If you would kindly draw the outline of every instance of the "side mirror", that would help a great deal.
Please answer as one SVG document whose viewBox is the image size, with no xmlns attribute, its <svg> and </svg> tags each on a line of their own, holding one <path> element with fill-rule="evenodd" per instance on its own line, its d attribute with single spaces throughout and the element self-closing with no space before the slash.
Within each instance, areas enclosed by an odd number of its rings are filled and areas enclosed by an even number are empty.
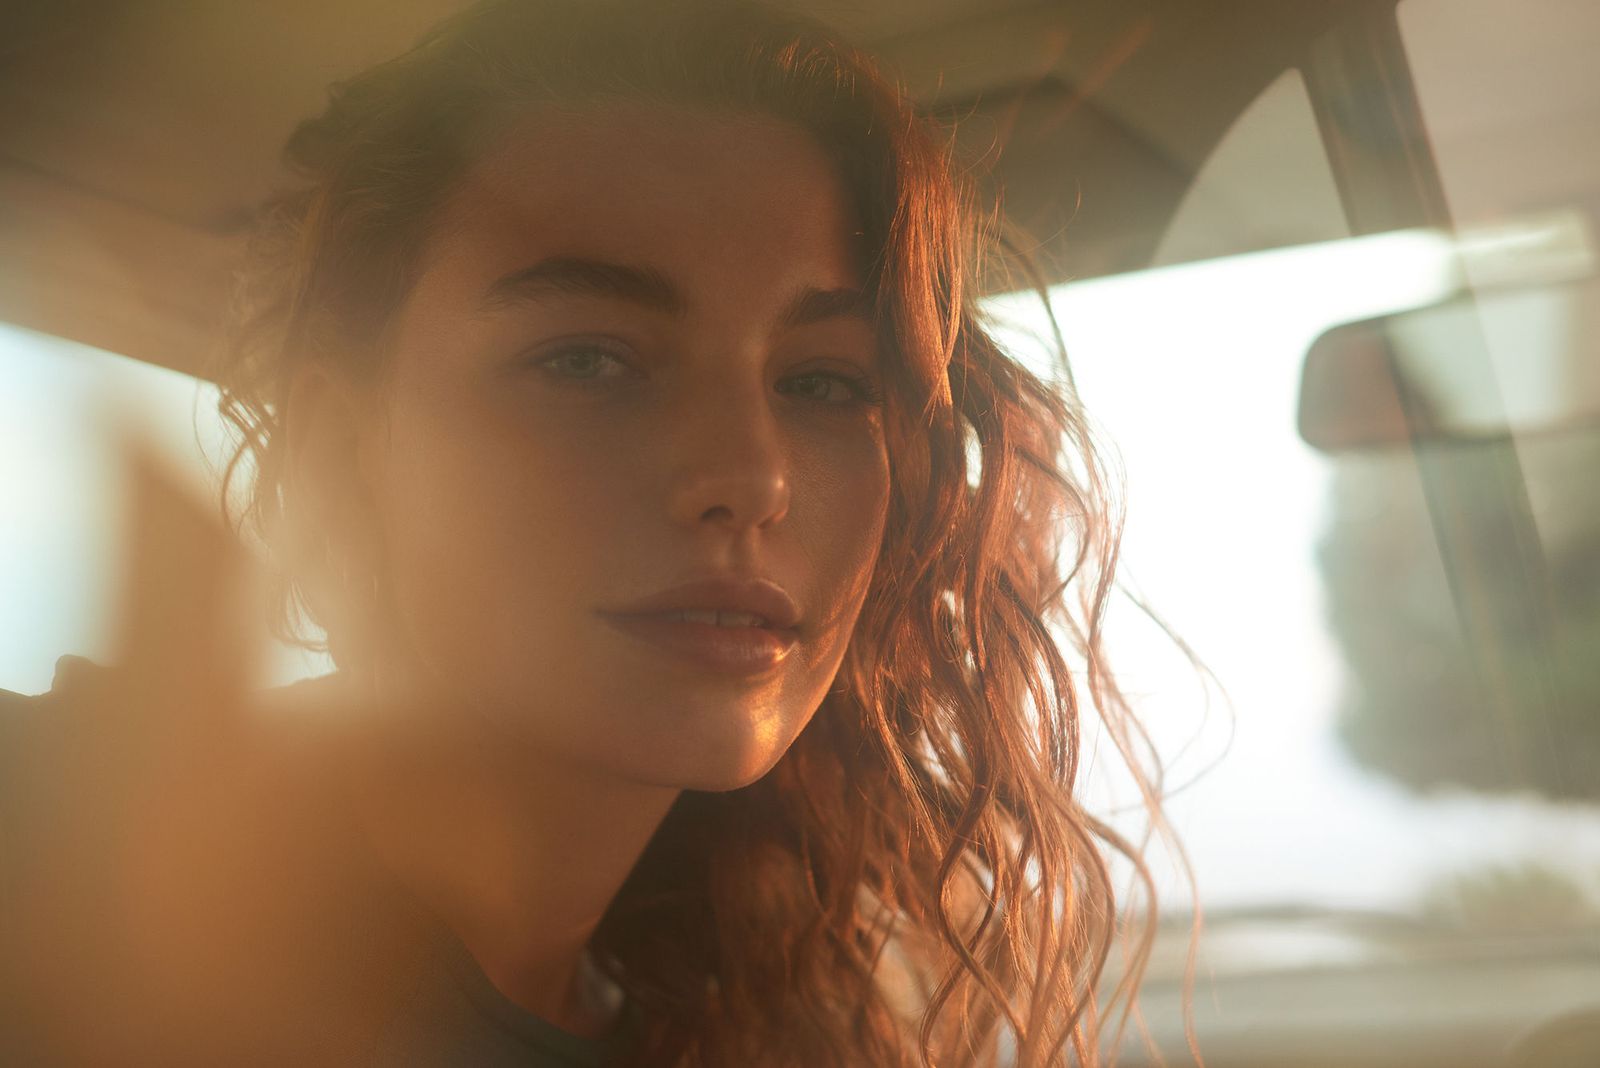
<svg viewBox="0 0 1600 1068">
<path fill-rule="evenodd" d="M 1600 420 L 1600 280 L 1493 291 L 1331 328 L 1314 341 L 1306 355 L 1301 377 L 1298 423 L 1303 440 L 1324 452 L 1409 445 L 1416 441 L 1473 441 L 1574 428 Z"/>
</svg>

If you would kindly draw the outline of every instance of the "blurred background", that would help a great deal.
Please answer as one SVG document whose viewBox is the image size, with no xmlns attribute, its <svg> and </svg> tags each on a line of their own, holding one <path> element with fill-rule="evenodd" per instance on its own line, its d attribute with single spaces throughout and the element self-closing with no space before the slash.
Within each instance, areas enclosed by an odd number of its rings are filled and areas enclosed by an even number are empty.
<svg viewBox="0 0 1600 1068">
<path fill-rule="evenodd" d="M 1168 767 L 1169 804 L 1206 918 L 1192 1009 L 1200 1048 L 1211 1065 L 1600 1064 L 1600 157 L 1600 8 L 1590 0 L 909 2 L 803 5 L 879 52 L 931 115 L 953 124 L 958 145 L 1012 220 L 1008 239 L 1033 257 L 1039 278 L 995 272 L 985 306 L 1018 359 L 1062 381 L 1045 301 L 1063 334 L 1073 383 L 1126 478 L 1126 585 L 1188 643 L 1215 678 L 1210 684 L 1129 598 L 1112 608 L 1112 660 Z M 59 654 L 107 655 L 126 474 L 120 445 L 131 428 L 151 440 L 206 498 L 227 451 L 203 368 L 252 207 L 284 182 L 275 150 L 330 82 L 394 51 L 455 5 L 445 2 L 218 5 L 165 2 L 36 5 L 0 37 L 0 118 L 0 689 L 45 691 Z M 1153 847 L 1165 921 L 1125 1063 L 1189 1062 L 1182 1005 L 1192 897 L 1179 857 Z M 1091 731 L 1090 798 L 1130 831 L 1141 819 L 1106 741 Z M 263 633 L 263 685 L 327 671 L 319 656 L 271 646 Z"/>
</svg>

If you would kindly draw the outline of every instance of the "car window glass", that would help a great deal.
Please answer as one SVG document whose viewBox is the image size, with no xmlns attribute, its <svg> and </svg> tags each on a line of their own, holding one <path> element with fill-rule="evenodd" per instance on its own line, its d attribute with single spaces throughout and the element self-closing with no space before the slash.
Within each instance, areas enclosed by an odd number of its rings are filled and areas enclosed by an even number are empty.
<svg viewBox="0 0 1600 1068">
<path fill-rule="evenodd" d="M 1455 291 L 1457 248 L 1448 235 L 1411 231 L 1350 238 L 1303 82 L 1290 70 L 1244 111 L 1206 165 L 1173 220 L 1150 271 L 1058 285 L 1049 292 L 1085 405 L 1121 455 L 1129 488 L 1126 560 L 1136 586 L 1217 675 L 1233 711 L 1204 713 L 1193 671 L 1131 607 L 1121 605 L 1111 653 L 1125 686 L 1139 698 L 1159 748 L 1174 760 L 1173 783 L 1206 772 L 1174 797 L 1170 809 L 1195 867 L 1202 898 L 1212 917 L 1281 908 L 1356 909 L 1456 922 L 1466 900 L 1501 877 L 1537 896 L 1546 887 L 1563 908 L 1510 911 L 1555 926 L 1587 921 L 1590 897 L 1600 885 L 1600 819 L 1527 789 L 1488 791 L 1431 774 L 1405 702 L 1458 693 L 1466 674 L 1461 631 L 1413 456 L 1404 448 L 1333 458 L 1310 449 L 1295 432 L 1300 361 L 1314 337 L 1334 324 L 1431 304 Z M 1010 294 L 992 301 L 1019 353 L 1037 352 L 1048 331 L 1032 294 Z M 1382 952 L 1379 946 L 1322 932 L 1296 935 L 1273 950 L 1308 962 Z M 1467 714 L 1424 726 L 1435 750 L 1482 730 L 1482 721 Z M 1381 679 L 1405 696 L 1374 711 L 1366 692 Z M 1477 903 L 1471 922 L 1504 922 L 1505 906 Z"/>
<path fill-rule="evenodd" d="M 1507 404 L 1530 389 L 1600 398 L 1600 133 L 1600 80 L 1594 68 L 1595 43 L 1600 40 L 1600 6 L 1577 0 L 1403 0 L 1397 14 L 1447 201 L 1458 228 L 1522 227 L 1529 242 L 1542 231 L 1560 236 L 1570 253 L 1558 265 L 1521 254 L 1519 248 L 1467 260 L 1463 266 L 1484 303 L 1504 304 L 1504 312 L 1482 314 L 1480 322 Z M 1600 626 L 1600 601 L 1568 605 L 1571 596 L 1600 598 L 1600 496 L 1592 473 L 1600 466 L 1600 433 L 1591 425 L 1556 434 L 1526 434 L 1517 443 L 1527 488 L 1553 581 L 1563 642 L 1592 649 Z M 1589 714 L 1571 726 L 1591 769 L 1600 766 L 1600 734 Z M 1578 700 L 1591 710 L 1600 699 L 1600 670 L 1586 680 L 1572 680 L 1588 694 Z M 1558 346 L 1566 357 L 1553 369 L 1529 357 Z"/>
<path fill-rule="evenodd" d="M 55 659 L 67 653 L 107 660 L 116 604 L 130 437 L 143 442 L 206 509 L 214 509 L 218 473 L 226 459 L 227 436 L 216 410 L 216 387 L 197 379 L 66 341 L 0 324 L 0 360 L 5 388 L 0 390 L 0 688 L 30 694 L 50 688 Z M 286 681 L 325 671 L 327 659 L 272 643 L 262 629 L 264 682 Z"/>
</svg>

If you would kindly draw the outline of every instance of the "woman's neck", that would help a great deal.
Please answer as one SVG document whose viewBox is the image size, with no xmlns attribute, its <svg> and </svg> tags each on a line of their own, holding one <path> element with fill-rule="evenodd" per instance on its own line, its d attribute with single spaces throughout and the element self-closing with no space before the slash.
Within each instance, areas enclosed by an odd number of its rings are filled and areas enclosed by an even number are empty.
<svg viewBox="0 0 1600 1068">
<path fill-rule="evenodd" d="M 492 738 L 489 726 L 470 710 L 431 710 L 426 714 L 361 716 L 349 754 L 350 783 L 357 818 L 382 864 L 447 924 L 498 990 L 513 1003 L 575 1034 L 597 1034 L 607 1029 L 609 1010 L 583 966 L 585 948 L 600 920 L 679 792 L 672 788 L 621 781 L 555 761 L 506 740 Z"/>
</svg>

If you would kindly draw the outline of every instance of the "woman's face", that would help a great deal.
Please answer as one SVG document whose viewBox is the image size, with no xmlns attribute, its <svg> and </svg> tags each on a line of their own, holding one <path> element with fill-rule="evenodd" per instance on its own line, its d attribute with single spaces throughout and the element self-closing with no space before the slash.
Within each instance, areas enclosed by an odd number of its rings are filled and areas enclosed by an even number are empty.
<svg viewBox="0 0 1600 1068">
<path fill-rule="evenodd" d="M 372 494 L 411 684 L 489 721 L 497 737 L 562 762 L 647 783 L 695 789 L 732 789 L 764 775 L 801 731 L 833 682 L 867 589 L 885 522 L 889 477 L 877 395 L 884 369 L 863 299 L 854 216 L 831 162 L 807 133 L 773 121 L 657 105 L 612 105 L 530 113 L 472 167 L 440 214 L 413 290 L 399 313 L 379 417 L 361 437 L 362 468 Z M 752 630 L 747 617 L 678 614 L 744 608 L 767 620 Z"/>
</svg>

